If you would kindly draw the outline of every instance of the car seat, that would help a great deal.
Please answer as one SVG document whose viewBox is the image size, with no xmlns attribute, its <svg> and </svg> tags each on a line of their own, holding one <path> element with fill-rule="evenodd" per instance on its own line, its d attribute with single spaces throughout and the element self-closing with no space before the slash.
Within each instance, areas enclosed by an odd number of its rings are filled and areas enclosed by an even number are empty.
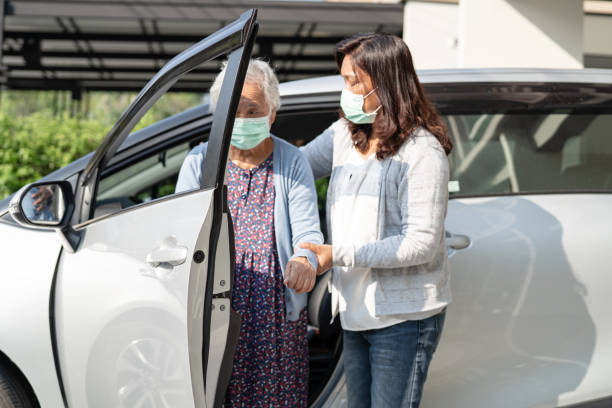
<svg viewBox="0 0 612 408">
<path fill-rule="evenodd" d="M 330 271 L 318 277 L 314 289 L 309 293 L 308 308 L 308 316 L 309 324 L 318 329 L 318 334 L 322 340 L 326 341 L 332 339 L 336 339 L 340 333 L 340 320 L 337 316 L 332 323 L 331 320 L 332 316 L 331 311 L 331 294 L 328 288 L 332 275 Z"/>
</svg>

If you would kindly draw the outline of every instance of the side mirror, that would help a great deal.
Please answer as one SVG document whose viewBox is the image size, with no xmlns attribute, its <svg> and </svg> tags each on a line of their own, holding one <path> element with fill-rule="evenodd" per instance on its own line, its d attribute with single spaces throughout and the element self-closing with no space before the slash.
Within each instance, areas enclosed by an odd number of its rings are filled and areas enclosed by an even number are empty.
<svg viewBox="0 0 612 408">
<path fill-rule="evenodd" d="M 68 250 L 75 251 L 80 240 L 79 236 L 70 226 L 70 220 L 74 212 L 75 205 L 72 188 L 69 182 L 63 181 L 43 182 L 33 183 L 25 186 L 14 196 L 9 205 L 9 211 L 14 220 L 20 225 L 31 228 L 57 229 Z"/>
</svg>

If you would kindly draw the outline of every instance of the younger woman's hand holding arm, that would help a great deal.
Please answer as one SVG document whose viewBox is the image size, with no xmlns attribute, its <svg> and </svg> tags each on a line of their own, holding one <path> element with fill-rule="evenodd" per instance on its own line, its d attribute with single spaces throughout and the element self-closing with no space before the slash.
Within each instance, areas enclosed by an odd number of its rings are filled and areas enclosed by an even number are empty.
<svg viewBox="0 0 612 408">
<path fill-rule="evenodd" d="M 321 245 L 308 242 L 304 242 L 299 244 L 299 248 L 306 249 L 312 251 L 316 255 L 318 262 L 318 266 L 317 275 L 320 275 L 328 270 L 332 268 L 332 246 L 324 244 Z"/>
</svg>

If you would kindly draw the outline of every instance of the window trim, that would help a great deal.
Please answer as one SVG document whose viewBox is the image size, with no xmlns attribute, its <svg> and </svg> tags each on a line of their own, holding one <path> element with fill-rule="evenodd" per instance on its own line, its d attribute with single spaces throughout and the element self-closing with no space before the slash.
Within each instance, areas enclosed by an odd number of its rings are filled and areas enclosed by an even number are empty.
<svg viewBox="0 0 612 408">
<path fill-rule="evenodd" d="M 103 221 L 116 216 L 124 214 L 131 211 L 135 211 L 146 207 L 174 199 L 183 197 L 187 195 L 204 192 L 210 190 L 214 190 L 214 188 L 206 188 L 204 189 L 195 189 L 172 194 L 152 200 L 134 205 L 124 209 L 119 210 L 113 213 L 107 214 L 73 225 L 73 229 L 76 231 L 80 231 L 100 221 Z"/>
<path fill-rule="evenodd" d="M 95 186 L 99 186 L 102 179 L 126 168 L 142 160 L 183 143 L 195 141 L 201 138 L 207 139 L 210 135 L 210 128 L 213 116 L 207 115 L 206 116 L 177 126 L 169 130 L 165 130 L 121 152 L 122 161 L 117 160 L 104 169 Z M 128 211 L 142 208 L 147 205 L 153 205 L 160 202 L 187 194 L 199 191 L 204 191 L 201 189 L 195 189 L 171 194 L 125 208 L 119 210 L 115 212 L 96 217 L 91 217 L 87 220 L 74 225 L 73 228 L 78 231 L 94 223 Z M 95 211 L 95 205 L 98 194 L 97 188 L 92 198 L 93 208 Z"/>
</svg>

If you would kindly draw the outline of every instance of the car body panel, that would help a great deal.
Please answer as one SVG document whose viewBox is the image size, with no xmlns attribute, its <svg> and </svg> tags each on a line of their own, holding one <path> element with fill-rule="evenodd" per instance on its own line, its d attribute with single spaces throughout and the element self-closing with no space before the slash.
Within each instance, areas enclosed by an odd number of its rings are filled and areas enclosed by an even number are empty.
<svg viewBox="0 0 612 408">
<path fill-rule="evenodd" d="M 124 212 L 88 225 L 82 245 L 75 254 L 64 252 L 58 270 L 56 304 L 56 316 L 59 352 L 62 372 L 70 406 L 92 407 L 131 406 L 140 401 L 147 401 L 152 406 L 159 406 L 159 398 L 165 399 L 172 406 L 194 406 L 191 384 L 190 367 L 188 350 L 189 332 L 187 317 L 191 258 L 206 217 L 210 218 L 212 190 L 206 190 L 182 195 Z M 145 262 L 146 256 L 164 245 L 172 237 L 176 243 L 166 247 L 183 247 L 188 255 L 185 262 L 172 268 L 164 265 L 154 267 Z M 206 275 L 202 273 L 201 277 L 205 284 Z M 139 397 L 131 393 L 143 393 Z"/>
<path fill-rule="evenodd" d="M 62 245 L 56 234 L 20 228 L 0 223 L 0 246 L 3 257 L 3 266 L 0 272 L 0 351 L 13 362 L 28 380 L 43 407 L 64 407 L 56 373 L 50 330 L 49 308 L 51 289 L 55 267 Z"/>
<path fill-rule="evenodd" d="M 454 302 L 449 306 L 441 342 L 432 364 L 424 392 L 423 407 L 453 406 L 458 408 L 480 406 L 513 407 L 553 407 L 595 399 L 612 394 L 608 375 L 612 358 L 612 322 L 609 318 L 609 302 L 612 283 L 607 255 L 612 253 L 612 242 L 609 238 L 612 227 L 612 194 L 543 195 L 458 199 L 450 201 L 446 225 L 449 231 L 469 236 L 471 243 L 469 247 L 450 253 L 451 278 Z"/>
</svg>

